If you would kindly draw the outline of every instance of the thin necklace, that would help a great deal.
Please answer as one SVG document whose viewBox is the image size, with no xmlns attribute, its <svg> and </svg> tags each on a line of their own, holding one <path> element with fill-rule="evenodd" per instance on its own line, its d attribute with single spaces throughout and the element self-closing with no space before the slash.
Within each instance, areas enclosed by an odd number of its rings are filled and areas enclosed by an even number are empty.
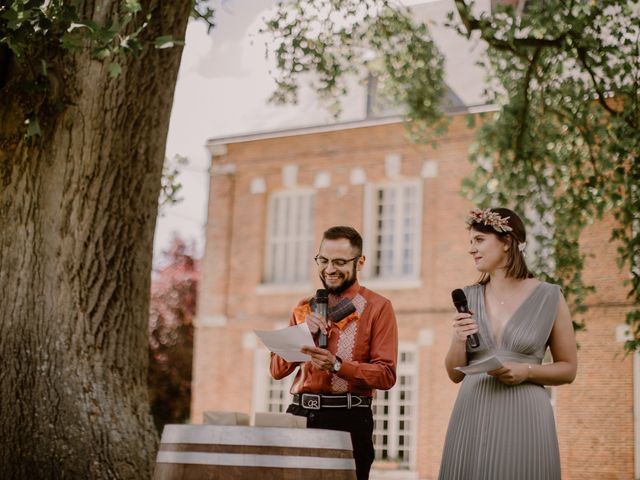
<svg viewBox="0 0 640 480">
<path fill-rule="evenodd" d="M 500 305 L 504 305 L 504 302 L 514 297 L 514 295 L 518 295 L 522 289 L 522 284 L 516 285 L 516 286 L 512 293 L 507 294 L 506 298 L 504 300 L 500 300 L 496 294 L 497 293 L 493 291 L 493 287 L 491 290 L 491 294 L 499 303 L 500 301 Z"/>
<path fill-rule="evenodd" d="M 494 297 L 500 304 L 502 306 L 504 306 L 506 301 L 507 301 L 514 297 L 514 295 L 518 292 L 519 288 L 516 288 L 516 289 L 513 293 L 502 300 L 497 296 L 492 287 L 491 292 L 491 293 Z"/>
</svg>

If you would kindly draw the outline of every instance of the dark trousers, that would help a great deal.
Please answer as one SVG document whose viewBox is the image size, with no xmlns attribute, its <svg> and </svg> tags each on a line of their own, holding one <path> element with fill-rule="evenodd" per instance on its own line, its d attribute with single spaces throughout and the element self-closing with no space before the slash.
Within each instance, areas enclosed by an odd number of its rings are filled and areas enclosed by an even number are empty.
<svg viewBox="0 0 640 480">
<path fill-rule="evenodd" d="M 290 404 L 286 413 L 307 417 L 307 427 L 350 432 L 353 448 L 353 452 L 356 468 L 357 480 L 368 480 L 370 469 L 374 459 L 373 434 L 373 418 L 371 408 L 362 408 L 358 407 L 350 409 L 342 408 L 314 410 L 308 410 L 298 405 Z"/>
</svg>

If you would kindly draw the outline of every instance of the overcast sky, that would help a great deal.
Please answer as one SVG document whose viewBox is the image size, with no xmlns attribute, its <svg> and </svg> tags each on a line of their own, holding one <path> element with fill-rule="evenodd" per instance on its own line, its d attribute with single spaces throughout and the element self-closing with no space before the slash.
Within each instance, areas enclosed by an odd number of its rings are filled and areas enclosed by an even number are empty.
<svg viewBox="0 0 640 480">
<path fill-rule="evenodd" d="M 331 122 L 331 117 L 313 95 L 303 95 L 301 105 L 280 107 L 267 104 L 267 99 L 276 87 L 269 73 L 270 67 L 265 55 L 265 38 L 257 33 L 263 25 L 263 20 L 275 7 L 277 0 L 213 0 L 216 12 L 215 27 L 208 35 L 204 22 L 192 21 L 188 25 L 185 46 L 176 88 L 166 151 L 168 159 L 177 154 L 188 157 L 190 163 L 181 169 L 179 180 L 184 186 L 180 196 L 184 199 L 178 204 L 164 209 L 158 220 L 154 245 L 156 264 L 160 257 L 159 253 L 167 248 L 174 233 L 178 233 L 182 239 L 195 241 L 197 254 L 202 254 L 204 247 L 204 231 L 207 211 L 208 177 L 209 159 L 205 149 L 206 139 Z M 341 121 L 362 118 L 363 111 L 351 110 L 342 115 Z M 431 0 L 449 9 L 454 7 L 451 0 Z M 425 0 L 403 0 L 404 4 L 425 3 Z"/>
<path fill-rule="evenodd" d="M 215 0 L 214 5 L 216 12 L 215 28 L 208 35 L 204 22 L 189 21 L 185 45 L 175 95 L 167 144 L 167 157 L 172 158 L 177 154 L 188 157 L 189 165 L 181 168 L 179 180 L 184 186 L 179 204 L 164 209 L 158 220 L 154 247 L 156 260 L 159 252 L 167 248 L 175 231 L 184 239 L 194 239 L 198 253 L 202 253 L 204 245 L 209 158 L 204 147 L 208 138 L 270 130 L 296 125 L 299 121 L 299 108 L 267 106 L 267 99 L 276 87 L 269 73 L 269 65 L 265 57 L 264 37 L 257 33 L 263 24 L 263 19 L 276 4 L 276 0 Z M 329 120 L 329 115 L 318 107 L 316 123 Z"/>
</svg>

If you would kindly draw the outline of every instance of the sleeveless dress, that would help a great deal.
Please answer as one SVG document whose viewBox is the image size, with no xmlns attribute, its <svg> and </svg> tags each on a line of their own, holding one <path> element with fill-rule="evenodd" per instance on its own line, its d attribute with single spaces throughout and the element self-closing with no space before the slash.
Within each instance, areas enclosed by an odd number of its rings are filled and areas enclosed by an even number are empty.
<svg viewBox="0 0 640 480">
<path fill-rule="evenodd" d="M 456 400 L 448 427 L 439 475 L 439 480 L 560 480 L 560 461 L 554 416 L 548 394 L 543 386 L 528 382 L 517 385 L 506 385 L 485 373 L 465 376 Z M 480 347 L 466 350 L 471 365 L 494 354 L 504 361 L 540 364 L 544 356 L 549 336 L 557 314 L 560 290 L 557 285 L 541 282 L 528 296 L 505 325 L 497 345 L 490 327 L 484 304 L 484 286 L 475 284 L 464 288 L 469 305 L 479 326 Z"/>
</svg>

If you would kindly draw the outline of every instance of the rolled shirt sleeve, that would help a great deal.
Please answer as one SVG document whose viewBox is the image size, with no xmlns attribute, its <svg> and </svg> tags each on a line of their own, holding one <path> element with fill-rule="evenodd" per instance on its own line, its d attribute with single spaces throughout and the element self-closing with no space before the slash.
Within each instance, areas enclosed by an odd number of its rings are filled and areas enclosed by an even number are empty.
<svg viewBox="0 0 640 480">
<path fill-rule="evenodd" d="M 396 370 L 398 347 L 398 334 L 396 318 L 390 301 L 386 300 L 380 309 L 373 317 L 371 323 L 369 358 L 368 362 L 356 361 L 344 361 L 337 375 L 359 386 L 364 386 L 374 389 L 387 390 L 393 387 L 396 381 Z"/>
</svg>

